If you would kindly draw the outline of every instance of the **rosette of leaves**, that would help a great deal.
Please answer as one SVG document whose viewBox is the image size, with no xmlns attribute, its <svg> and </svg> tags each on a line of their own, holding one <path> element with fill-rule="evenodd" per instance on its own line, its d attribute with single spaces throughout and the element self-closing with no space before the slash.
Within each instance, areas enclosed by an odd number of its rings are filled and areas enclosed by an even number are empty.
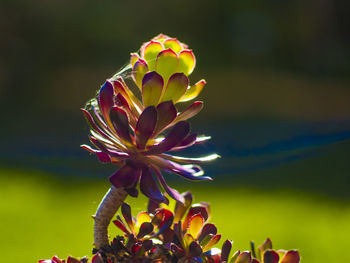
<svg viewBox="0 0 350 263">
<path fill-rule="evenodd" d="M 156 202 L 167 202 L 160 190 L 158 184 L 159 183 L 169 196 L 181 202 L 184 200 L 177 191 L 168 186 L 160 170 L 177 174 L 187 179 L 196 181 L 212 179 L 207 176 L 203 176 L 203 171 L 198 164 L 216 159 L 218 155 L 214 154 L 198 158 L 181 157 L 166 153 L 179 151 L 205 141 L 211 138 L 190 132 L 190 125 L 186 120 L 197 114 L 202 107 L 202 103 L 194 103 L 182 112 L 178 112 L 172 101 L 166 101 L 154 106 L 144 107 L 138 99 L 131 96 L 131 91 L 120 77 L 119 79 L 107 81 L 101 88 L 97 99 L 90 102 L 88 110 L 82 109 L 85 116 L 91 127 L 90 140 L 93 146 L 82 145 L 83 148 L 96 155 L 102 163 L 110 163 L 121 166 L 110 178 L 110 182 L 117 188 L 124 188 L 131 196 L 137 196 L 137 189 L 138 183 L 142 193 Z M 168 131 L 164 136 L 163 131 Z"/>
<path fill-rule="evenodd" d="M 195 85 L 190 85 L 188 77 L 191 74 L 195 67 L 196 61 L 193 51 L 189 49 L 187 45 L 176 39 L 163 34 L 159 34 L 150 41 L 143 44 L 139 53 L 131 53 L 131 63 L 133 80 L 142 92 L 151 94 L 152 100 L 148 100 L 148 94 L 145 94 L 144 103 L 152 105 L 165 101 L 171 100 L 175 103 L 188 101 L 197 97 L 204 87 L 206 83 L 204 79 L 200 80 Z M 157 75 L 162 85 L 156 88 L 151 88 L 146 85 L 150 73 Z M 173 80 L 178 80 L 176 85 Z"/>
</svg>

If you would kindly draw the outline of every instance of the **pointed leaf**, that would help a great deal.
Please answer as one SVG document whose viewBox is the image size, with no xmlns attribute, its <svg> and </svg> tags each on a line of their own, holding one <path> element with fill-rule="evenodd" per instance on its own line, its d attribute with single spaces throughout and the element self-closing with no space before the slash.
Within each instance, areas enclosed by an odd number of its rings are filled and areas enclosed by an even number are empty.
<svg viewBox="0 0 350 263">
<path fill-rule="evenodd" d="M 177 151 L 185 149 L 195 144 L 197 138 L 197 134 L 195 133 L 188 135 L 184 140 L 175 147 L 174 148 L 173 147 L 171 151 Z"/>
<path fill-rule="evenodd" d="M 141 89 L 142 85 L 142 81 L 144 76 L 148 71 L 148 66 L 145 60 L 141 59 L 140 59 L 134 64 L 133 68 L 133 72 L 132 70 L 134 80 L 139 88 Z"/>
<path fill-rule="evenodd" d="M 284 256 L 280 262 L 281 263 L 299 263 L 300 261 L 300 256 L 298 251 L 294 250 L 291 250 L 287 252 Z"/>
<path fill-rule="evenodd" d="M 188 122 L 183 121 L 179 121 L 181 122 L 176 123 L 169 132 L 166 136 L 164 140 L 150 149 L 147 153 L 148 154 L 155 154 L 162 153 L 168 151 L 182 141 L 188 134 L 190 130 L 190 126 Z"/>
<path fill-rule="evenodd" d="M 218 154 L 213 154 L 206 156 L 198 158 L 193 158 L 177 156 L 170 155 L 166 154 L 162 154 L 162 157 L 172 161 L 183 163 L 203 163 L 207 162 L 212 161 L 220 157 Z"/>
<path fill-rule="evenodd" d="M 173 103 L 176 103 L 185 93 L 187 89 L 189 83 L 188 79 L 184 73 L 174 73 L 169 79 L 167 85 L 162 96 L 161 101 L 173 101 Z"/>
<path fill-rule="evenodd" d="M 278 253 L 273 250 L 272 250 L 269 249 L 265 251 L 263 255 L 263 262 L 266 263 L 278 263 L 279 261 L 279 257 Z"/>
<path fill-rule="evenodd" d="M 80 146 L 91 153 L 94 153 L 98 158 L 100 162 L 106 163 L 110 163 L 111 161 L 111 160 L 110 156 L 106 153 L 102 151 L 96 150 L 92 148 L 88 145 L 82 145 Z"/>
<path fill-rule="evenodd" d="M 167 185 L 165 180 L 158 169 L 156 169 L 154 170 L 158 179 L 160 183 L 164 189 L 169 195 L 171 197 L 177 201 L 181 203 L 184 203 L 184 197 L 180 194 L 174 189 L 173 189 Z"/>
<path fill-rule="evenodd" d="M 148 65 L 148 67 L 150 71 L 154 71 L 156 67 L 156 60 L 159 53 L 164 49 L 162 44 L 160 42 L 154 41 L 150 41 L 145 45 L 143 49 L 141 49 L 141 55 L 146 61 Z"/>
<path fill-rule="evenodd" d="M 190 106 L 177 116 L 174 122 L 182 121 L 191 118 L 196 115 L 202 110 L 203 106 L 203 102 L 199 101 L 197 101 L 190 105 Z"/>
<path fill-rule="evenodd" d="M 186 75 L 190 75 L 194 69 L 195 67 L 196 60 L 192 50 L 182 50 L 179 54 L 179 65 L 178 72 L 182 72 Z"/>
<path fill-rule="evenodd" d="M 202 229 L 201 233 L 198 238 L 199 242 L 201 242 L 206 236 L 211 235 L 209 234 L 216 235 L 217 233 L 217 229 L 215 225 L 211 223 L 208 223 L 204 225 Z"/>
<path fill-rule="evenodd" d="M 237 258 L 235 262 L 236 263 L 250 263 L 251 261 L 251 253 L 249 251 L 245 251 L 241 253 L 240 253 Z"/>
<path fill-rule="evenodd" d="M 131 111 L 130 105 L 129 104 L 125 97 L 120 93 L 118 93 L 115 97 L 114 99 L 116 106 L 124 108 L 126 110 Z"/>
<path fill-rule="evenodd" d="M 224 261 L 227 262 L 229 257 L 230 252 L 232 247 L 232 241 L 228 240 L 227 240 L 223 243 L 221 255 L 221 259 L 224 263 Z"/>
<path fill-rule="evenodd" d="M 272 249 L 272 243 L 270 239 L 268 238 L 267 238 L 262 245 L 258 247 L 257 254 L 258 254 L 258 258 L 261 262 L 263 259 L 263 255 L 265 250 L 270 249 Z"/>
<path fill-rule="evenodd" d="M 113 223 L 121 230 L 125 233 L 128 234 L 130 234 L 129 230 L 127 228 L 123 222 L 121 220 L 117 219 L 118 220 L 114 220 Z"/>
<path fill-rule="evenodd" d="M 139 232 L 137 236 L 138 239 L 142 238 L 147 235 L 151 233 L 153 231 L 153 227 L 152 223 L 148 222 L 144 222 L 140 227 Z"/>
<path fill-rule="evenodd" d="M 159 103 L 157 107 L 158 117 L 156 128 L 154 132 L 155 135 L 159 133 L 165 128 L 176 118 L 177 114 L 177 110 L 174 105 L 172 101 L 167 101 L 165 102 Z"/>
<path fill-rule="evenodd" d="M 140 182 L 140 189 L 143 194 L 157 203 L 161 203 L 165 201 L 165 199 L 163 195 L 160 191 L 158 186 L 152 175 L 151 171 L 148 169 L 143 169 L 142 174 Z"/>
<path fill-rule="evenodd" d="M 113 127 L 118 136 L 122 139 L 130 143 L 132 142 L 131 136 L 130 135 L 128 118 L 126 112 L 122 109 L 118 107 L 112 107 L 109 114 Z"/>
<path fill-rule="evenodd" d="M 109 118 L 109 113 L 111 109 L 114 104 L 113 98 L 114 96 L 114 89 L 112 83 L 108 81 L 106 81 L 102 86 L 99 92 L 98 100 L 99 104 L 99 107 L 103 115 L 107 122 L 108 122 Z"/>
<path fill-rule="evenodd" d="M 147 143 L 147 142 L 153 133 L 156 126 L 157 120 L 157 111 L 155 107 L 153 106 L 149 106 L 142 112 L 137 122 L 135 132 L 135 136 L 137 147 L 140 149 L 144 149 Z"/>
<path fill-rule="evenodd" d="M 142 93 L 143 103 L 145 107 L 153 105 L 157 105 L 161 96 L 164 84 L 164 82 L 162 76 L 157 73 L 158 72 L 152 71 L 144 75 L 142 82 Z"/>
<path fill-rule="evenodd" d="M 204 252 L 210 250 L 214 245 L 218 243 L 221 238 L 221 237 L 220 233 L 219 235 L 214 235 L 210 241 L 203 247 L 203 250 Z"/>
<path fill-rule="evenodd" d="M 192 86 L 187 89 L 185 93 L 180 99 L 179 101 L 182 102 L 188 101 L 193 99 L 197 97 L 201 92 L 206 84 L 206 82 L 205 80 L 201 80 Z"/>
<path fill-rule="evenodd" d="M 129 205 L 127 203 L 123 203 L 121 207 L 121 211 L 126 223 L 127 223 L 132 232 L 134 232 L 134 224 L 131 213 L 131 209 Z"/>
<path fill-rule="evenodd" d="M 178 67 L 179 63 L 178 56 L 172 49 L 165 49 L 160 52 L 157 57 L 156 62 L 155 69 L 163 78 L 165 82 L 166 83 L 171 75 L 172 75 L 177 72 Z"/>
</svg>

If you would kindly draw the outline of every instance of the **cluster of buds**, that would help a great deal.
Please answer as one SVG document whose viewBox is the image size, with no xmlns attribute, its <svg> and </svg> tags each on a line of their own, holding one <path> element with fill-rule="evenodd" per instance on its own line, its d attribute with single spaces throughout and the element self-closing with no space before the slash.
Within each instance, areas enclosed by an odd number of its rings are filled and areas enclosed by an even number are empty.
<svg viewBox="0 0 350 263">
<path fill-rule="evenodd" d="M 205 81 L 201 80 L 192 86 L 189 83 L 188 75 L 193 71 L 195 64 L 195 58 L 192 51 L 188 49 L 186 45 L 173 38 L 160 34 L 149 42 L 143 44 L 139 55 L 134 52 L 131 56 L 132 77 L 141 94 L 139 98 L 127 84 L 119 73 L 107 80 L 102 86 L 97 97 L 89 102 L 83 112 L 91 127 L 90 140 L 93 146 L 82 145 L 82 147 L 92 153 L 96 154 L 100 161 L 121 166 L 110 178 L 110 182 L 117 188 L 123 188 L 132 196 L 137 196 L 138 192 L 136 188 L 139 183 L 142 193 L 157 203 L 169 203 L 158 187 L 158 182 L 169 196 L 183 203 L 183 198 L 178 192 L 167 185 L 161 171 L 174 173 L 190 180 L 212 180 L 207 176 L 203 176 L 203 171 L 198 164 L 216 159 L 219 155 L 215 154 L 199 158 L 190 158 L 171 155 L 166 152 L 175 152 L 206 141 L 209 137 L 190 132 L 190 124 L 186 121 L 197 114 L 203 108 L 203 102 L 197 100 L 180 112 L 175 104 L 193 99 L 198 95 L 205 85 Z"/>
</svg>

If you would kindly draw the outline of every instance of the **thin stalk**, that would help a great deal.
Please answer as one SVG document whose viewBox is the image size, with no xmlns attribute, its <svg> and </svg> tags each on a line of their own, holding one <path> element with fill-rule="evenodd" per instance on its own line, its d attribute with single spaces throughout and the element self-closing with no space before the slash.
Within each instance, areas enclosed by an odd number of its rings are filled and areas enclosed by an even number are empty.
<svg viewBox="0 0 350 263">
<path fill-rule="evenodd" d="M 102 200 L 98 208 L 94 217 L 94 244 L 96 249 L 100 249 L 104 247 L 109 244 L 108 233 L 108 227 L 113 217 L 128 195 L 126 191 L 122 188 L 115 188 L 113 185 L 106 194 Z"/>
</svg>

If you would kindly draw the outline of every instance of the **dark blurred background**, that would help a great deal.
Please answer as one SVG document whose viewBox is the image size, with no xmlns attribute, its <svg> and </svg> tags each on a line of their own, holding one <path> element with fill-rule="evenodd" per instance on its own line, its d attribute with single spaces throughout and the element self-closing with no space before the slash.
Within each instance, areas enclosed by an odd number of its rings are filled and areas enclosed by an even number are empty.
<svg viewBox="0 0 350 263">
<path fill-rule="evenodd" d="M 214 178 L 214 182 L 192 185 L 169 175 L 171 185 L 193 189 L 198 199 L 213 203 L 214 218 L 222 232 L 238 241 L 236 248 L 243 249 L 251 238 L 262 242 L 268 235 L 284 248 L 300 248 L 305 262 L 334 262 L 333 251 L 346 251 L 350 229 L 350 176 L 350 50 L 349 1 L 318 0 L 212 1 L 161 1 L 23 0 L 0 0 L 0 107 L 1 113 L 0 190 L 1 246 L 7 255 L 7 262 L 19 262 L 23 253 L 34 260 L 57 253 L 63 257 L 68 254 L 82 255 L 90 253 L 92 221 L 88 220 L 109 185 L 107 178 L 116 167 L 103 165 L 78 146 L 88 142 L 88 127 L 79 109 L 95 94 L 100 85 L 128 62 L 130 53 L 138 50 L 142 43 L 161 33 L 176 37 L 194 50 L 198 65 L 191 77 L 192 84 L 204 77 L 208 83 L 199 98 L 205 102 L 205 109 L 191 121 L 193 130 L 212 136 L 210 143 L 194 147 L 184 154 L 199 155 L 217 152 L 222 158 L 205 166 L 206 173 Z M 348 262 L 346 253 L 337 256 L 338 261 Z"/>
<path fill-rule="evenodd" d="M 206 152 L 215 151 L 222 155 L 223 159 L 208 166 L 207 171 L 215 178 L 233 179 L 236 184 L 281 185 L 325 192 L 345 196 L 350 195 L 347 187 L 349 183 L 350 123 L 350 33 L 348 19 L 349 1 L 314 0 L 306 1 L 137 1 L 38 1 L 2 0 L 0 6 L 0 26 L 1 30 L 0 57 L 1 135 L 2 139 L 1 166 L 31 168 L 72 176 L 97 176 L 112 171 L 113 167 L 105 167 L 107 172 L 101 171 L 101 166 L 78 146 L 87 142 L 88 128 L 79 110 L 105 80 L 128 62 L 130 52 L 137 51 L 141 44 L 161 32 L 173 36 L 190 45 L 197 57 L 197 67 L 191 78 L 192 83 L 204 77 L 208 83 L 200 98 L 206 102 L 206 109 L 194 120 L 193 129 L 213 136 L 211 143 L 193 150 Z"/>
</svg>

